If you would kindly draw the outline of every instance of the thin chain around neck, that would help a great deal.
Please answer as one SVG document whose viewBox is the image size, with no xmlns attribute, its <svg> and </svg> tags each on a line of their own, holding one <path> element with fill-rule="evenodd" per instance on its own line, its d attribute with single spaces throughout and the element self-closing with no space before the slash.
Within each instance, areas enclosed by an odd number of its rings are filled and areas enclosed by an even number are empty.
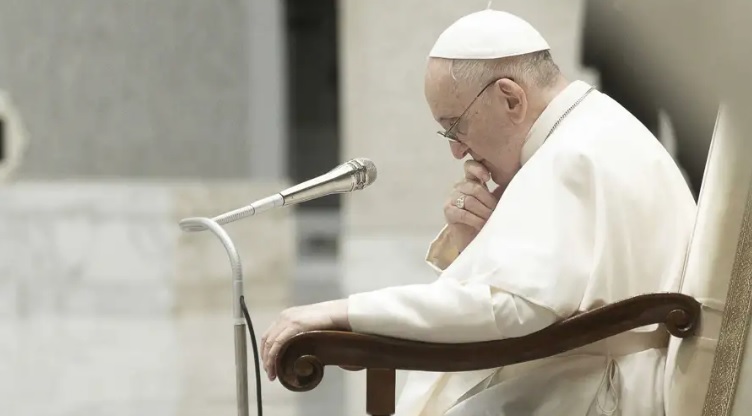
<svg viewBox="0 0 752 416">
<path fill-rule="evenodd" d="M 595 90 L 595 87 L 590 87 L 575 103 L 566 110 L 562 116 L 558 119 L 544 139 L 544 143 L 565 118 L 565 117 L 569 115 L 573 109 L 581 103 L 591 92 Z"/>
</svg>

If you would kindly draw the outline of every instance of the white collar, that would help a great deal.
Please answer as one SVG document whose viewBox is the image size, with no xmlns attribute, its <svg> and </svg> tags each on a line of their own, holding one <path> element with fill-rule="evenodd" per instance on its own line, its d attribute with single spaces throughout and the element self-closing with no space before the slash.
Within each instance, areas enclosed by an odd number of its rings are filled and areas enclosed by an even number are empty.
<svg viewBox="0 0 752 416">
<path fill-rule="evenodd" d="M 531 128 L 524 142 L 521 153 L 521 163 L 523 166 L 543 144 L 552 128 L 568 109 L 573 105 L 592 87 L 588 83 L 578 80 L 571 83 L 552 100 L 540 115 Z"/>
</svg>

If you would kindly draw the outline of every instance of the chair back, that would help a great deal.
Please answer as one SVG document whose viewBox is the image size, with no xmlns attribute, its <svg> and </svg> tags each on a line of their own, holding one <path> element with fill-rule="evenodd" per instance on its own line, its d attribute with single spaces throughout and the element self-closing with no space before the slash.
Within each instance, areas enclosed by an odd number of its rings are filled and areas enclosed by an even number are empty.
<svg viewBox="0 0 752 416">
<path fill-rule="evenodd" d="M 747 348 L 745 340 L 752 314 L 752 127 L 743 106 L 736 106 L 730 103 L 722 107 L 715 130 L 698 205 L 698 214 L 694 232 L 688 254 L 681 292 L 692 296 L 702 304 L 701 324 L 695 338 L 671 340 L 666 364 L 665 385 L 667 416 L 688 416 L 733 413 L 703 413 L 704 409 L 731 408 L 735 394 L 737 401 L 742 399 L 739 385 L 752 382 L 752 369 L 738 368 Z M 752 389 L 744 389 L 749 396 L 744 402 L 752 398 Z"/>
</svg>

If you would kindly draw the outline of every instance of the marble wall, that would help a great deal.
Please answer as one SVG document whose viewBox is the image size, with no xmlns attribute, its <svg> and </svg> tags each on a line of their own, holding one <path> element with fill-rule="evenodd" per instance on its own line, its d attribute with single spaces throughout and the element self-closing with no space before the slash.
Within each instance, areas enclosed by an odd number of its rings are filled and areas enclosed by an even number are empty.
<svg viewBox="0 0 752 416">
<path fill-rule="evenodd" d="M 3 29 L 3 41 L 0 47 L 0 87 L 8 90 L 15 98 L 28 124 L 31 137 L 28 159 L 20 171 L 24 177 L 87 176 L 175 177 L 179 176 L 236 177 L 249 174 L 248 116 L 249 112 L 249 64 L 248 7 L 245 1 L 206 2 L 201 0 L 126 1 L 106 0 L 69 0 L 63 1 L 25 0 L 0 2 L 0 25 Z"/>
<path fill-rule="evenodd" d="M 232 333 L 230 269 L 225 249 L 211 232 L 182 233 L 177 222 L 187 216 L 212 216 L 245 204 L 287 186 L 278 182 L 160 183 L 154 182 L 22 182 L 0 187 L 0 357 L 0 414 L 17 416 L 110 415 L 180 415 L 235 414 L 235 377 Z M 244 263 L 246 299 L 259 337 L 290 299 L 290 284 L 295 265 L 295 235 L 292 209 L 281 209 L 226 226 Z M 272 414 L 293 415 L 298 411 L 290 392 L 263 379 L 265 409 Z M 256 391 L 251 372 L 251 392 Z"/>
<path fill-rule="evenodd" d="M 282 183 L 197 183 L 57 182 L 22 182 L 0 189 L 0 280 L 2 299 L 0 311 L 3 315 L 29 316 L 51 313 L 67 315 L 162 315 L 222 308 L 228 304 L 230 274 L 227 256 L 220 242 L 210 233 L 182 233 L 177 224 L 180 219 L 190 216 L 211 216 L 240 206 L 285 187 Z M 246 295 L 249 301 L 275 305 L 287 302 L 291 274 L 294 266 L 295 246 L 294 226 L 291 209 L 279 209 L 226 227 L 241 254 L 248 283 Z"/>
<path fill-rule="evenodd" d="M 0 45 L 0 88 L 10 92 L 27 122 L 31 139 L 26 162 L 19 172 L 22 178 L 45 179 L 52 177 L 225 178 L 282 178 L 286 171 L 286 94 L 284 1 L 234 0 L 215 2 L 200 0 L 124 0 L 0 1 L 0 26 L 3 30 Z"/>
</svg>

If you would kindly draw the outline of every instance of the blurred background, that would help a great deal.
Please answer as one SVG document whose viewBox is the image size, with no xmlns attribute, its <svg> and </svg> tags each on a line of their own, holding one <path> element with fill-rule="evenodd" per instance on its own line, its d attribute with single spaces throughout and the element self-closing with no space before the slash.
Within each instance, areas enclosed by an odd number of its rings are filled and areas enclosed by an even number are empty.
<svg viewBox="0 0 752 416">
<path fill-rule="evenodd" d="M 391 285 L 432 281 L 436 277 L 423 261 L 427 246 L 443 225 L 442 203 L 463 168 L 440 138 L 423 97 L 423 72 L 428 51 L 442 30 L 462 15 L 486 8 L 488 0 L 159 0 L 0 0 L 0 358 L 0 415 L 24 416 L 155 415 L 235 415 L 235 384 L 229 266 L 224 249 L 211 233 L 182 234 L 177 223 L 187 216 L 213 216 L 318 175 L 353 157 L 370 157 L 379 169 L 379 180 L 364 192 L 321 199 L 226 226 L 243 258 L 249 308 L 259 337 L 280 311 L 289 306 L 331 299 Z M 625 43 L 633 29 L 620 15 L 622 9 L 612 1 L 495 0 L 492 7 L 518 14 L 536 26 L 550 42 L 554 58 L 569 77 L 593 83 L 618 100 L 650 127 L 682 166 L 695 192 L 699 187 L 715 115 L 715 100 L 687 98 L 684 86 L 671 84 Z M 263 378 L 265 413 L 276 416 L 364 414 L 364 374 L 331 369 L 315 391 L 295 394 Z"/>
</svg>

